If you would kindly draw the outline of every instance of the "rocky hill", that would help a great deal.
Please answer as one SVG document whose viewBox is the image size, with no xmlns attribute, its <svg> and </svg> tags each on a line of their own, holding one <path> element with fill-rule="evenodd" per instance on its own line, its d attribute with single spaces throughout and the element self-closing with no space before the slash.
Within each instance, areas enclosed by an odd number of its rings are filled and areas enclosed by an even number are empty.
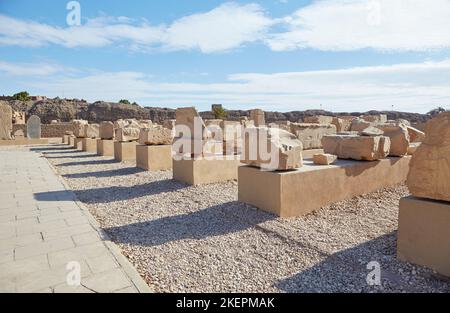
<svg viewBox="0 0 450 313">
<path fill-rule="evenodd" d="M 76 119 L 85 119 L 91 122 L 112 121 L 123 118 L 149 119 L 153 121 L 160 122 L 167 119 L 175 119 L 175 109 L 152 107 L 144 107 L 134 104 L 127 104 L 107 102 L 100 101 L 92 103 L 88 103 L 84 100 L 72 99 L 62 99 L 58 98 L 35 101 L 23 101 L 13 100 L 9 97 L 0 97 L 0 100 L 5 101 L 12 106 L 14 110 L 27 112 L 27 116 L 38 115 L 41 119 L 43 123 L 49 123 L 53 120 L 58 120 L 62 122 L 66 122 Z M 406 119 L 414 123 L 422 123 L 428 120 L 434 114 L 424 114 L 390 111 L 379 111 L 359 112 L 337 113 L 319 110 L 306 110 L 308 111 L 276 112 L 266 112 L 266 122 L 287 121 L 295 122 L 302 121 L 305 116 L 321 115 L 338 116 L 350 115 L 357 116 L 364 114 L 387 114 L 388 119 Z M 237 120 L 241 117 L 245 116 L 249 116 L 249 112 L 242 110 L 230 110 L 227 117 L 231 120 Z M 205 118 L 214 118 L 213 113 L 209 111 L 199 113 Z"/>
</svg>

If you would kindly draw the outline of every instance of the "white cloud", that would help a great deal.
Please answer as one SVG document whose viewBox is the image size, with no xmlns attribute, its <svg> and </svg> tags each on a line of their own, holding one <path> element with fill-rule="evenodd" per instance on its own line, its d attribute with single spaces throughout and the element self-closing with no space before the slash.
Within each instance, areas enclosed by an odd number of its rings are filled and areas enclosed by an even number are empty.
<svg viewBox="0 0 450 313">
<path fill-rule="evenodd" d="M 62 90 L 66 97 L 84 98 L 90 101 L 102 100 L 113 101 L 124 98 L 149 106 L 179 106 L 194 105 L 206 110 L 211 103 L 223 103 L 227 108 L 245 109 L 260 107 L 270 110 L 287 111 L 319 108 L 322 103 L 324 109 L 335 111 L 346 111 L 389 110 L 393 104 L 396 110 L 415 112 L 426 112 L 438 106 L 448 106 L 450 102 L 450 59 L 441 61 L 383 66 L 357 67 L 335 70 L 277 73 L 270 74 L 246 73 L 230 75 L 226 81 L 215 83 L 164 83 L 157 81 L 154 77 L 138 72 L 109 72 L 91 71 L 74 75 L 57 75 L 38 80 L 21 77 L 21 86 L 36 93 L 51 96 L 62 96 Z M 14 80 L 7 80 L 14 84 Z"/>
<path fill-rule="evenodd" d="M 218 52 L 238 48 L 253 42 L 263 42 L 275 51 L 280 51 L 310 48 L 329 51 L 350 51 L 368 48 L 386 51 L 423 51 L 450 48 L 450 0 L 321 0 L 312 3 L 283 18 L 270 17 L 260 5 L 256 4 L 243 5 L 232 2 L 223 4 L 208 12 L 199 13 L 183 17 L 168 24 L 152 25 L 146 21 L 138 21 L 125 17 L 113 17 L 103 16 L 88 20 L 84 25 L 76 27 L 61 27 L 13 18 L 0 14 L 0 45 L 14 45 L 32 47 L 38 47 L 52 44 L 67 47 L 102 47 L 112 45 L 123 46 L 136 51 L 161 50 L 198 50 L 204 53 Z"/>
<path fill-rule="evenodd" d="M 0 73 L 6 74 L 14 76 L 47 76 L 55 74 L 64 71 L 74 71 L 71 69 L 67 68 L 57 65 L 45 64 L 23 63 L 16 63 L 18 64 L 0 61 Z"/>
<path fill-rule="evenodd" d="M 266 15 L 260 6 L 255 4 L 241 5 L 234 3 L 226 3 L 206 13 L 200 13 L 184 17 L 167 26 L 163 25 L 153 26 L 146 22 L 138 24 L 134 20 L 124 17 L 114 18 L 105 16 L 89 20 L 86 24 L 79 26 L 62 28 L 36 22 L 20 20 L 0 14 L 0 45 L 14 45 L 36 47 L 51 44 L 61 45 L 67 47 L 101 47 L 114 44 L 119 45 L 125 45 L 135 50 L 145 50 L 158 48 L 166 50 L 186 50 L 197 49 L 206 53 L 229 50 L 240 46 L 246 43 L 261 40 L 263 35 L 272 22 Z"/>
<path fill-rule="evenodd" d="M 279 51 L 309 48 L 330 51 L 348 51 L 369 48 L 390 51 L 422 51 L 446 48 L 450 47 L 450 0 L 435 0 L 431 1 L 417 0 L 326 0 L 316 2 L 297 11 L 283 20 L 288 30 L 271 35 L 267 41 L 268 45 L 275 51 Z"/>
</svg>

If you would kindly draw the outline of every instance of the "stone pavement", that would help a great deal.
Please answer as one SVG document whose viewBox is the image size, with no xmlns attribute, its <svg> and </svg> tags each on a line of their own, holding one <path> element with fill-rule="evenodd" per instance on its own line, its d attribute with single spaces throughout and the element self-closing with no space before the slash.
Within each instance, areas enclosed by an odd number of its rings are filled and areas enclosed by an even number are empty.
<svg viewBox="0 0 450 313">
<path fill-rule="evenodd" d="M 40 153 L 19 147 L 8 148 L 0 148 L 0 292 L 150 292 L 149 288 L 134 268 L 120 252 L 117 246 L 107 239 L 96 222 L 84 206 L 77 201 L 75 195 L 66 186 L 61 177 L 56 174 L 45 158 L 41 157 Z M 72 286 L 77 281 L 77 277 L 81 277 L 81 284 Z"/>
</svg>

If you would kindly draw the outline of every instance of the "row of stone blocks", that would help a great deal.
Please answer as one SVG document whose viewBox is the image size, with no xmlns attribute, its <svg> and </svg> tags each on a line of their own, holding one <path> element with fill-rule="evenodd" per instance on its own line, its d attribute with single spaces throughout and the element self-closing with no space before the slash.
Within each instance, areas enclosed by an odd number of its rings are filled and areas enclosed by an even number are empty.
<svg viewBox="0 0 450 313">
<path fill-rule="evenodd" d="M 290 217 L 304 215 L 327 205 L 359 195 L 404 182 L 409 170 L 410 156 L 399 158 L 389 158 L 371 162 L 344 160 L 339 160 L 332 165 L 315 165 L 309 158 L 310 151 L 305 153 L 304 166 L 296 170 L 279 172 L 262 171 L 250 166 L 242 166 L 238 158 L 222 158 L 211 160 L 202 158 L 185 160 L 172 160 L 171 146 L 150 146 L 138 145 L 134 142 L 116 142 L 112 140 L 74 139 L 78 149 L 106 156 L 113 156 L 118 160 L 136 160 L 138 167 L 149 170 L 169 169 L 173 167 L 173 179 L 196 185 L 238 179 L 238 200 L 282 217 Z M 448 202 L 407 197 L 400 200 L 397 253 L 400 259 L 431 268 L 442 274 L 450 276 L 450 206 Z"/>
</svg>

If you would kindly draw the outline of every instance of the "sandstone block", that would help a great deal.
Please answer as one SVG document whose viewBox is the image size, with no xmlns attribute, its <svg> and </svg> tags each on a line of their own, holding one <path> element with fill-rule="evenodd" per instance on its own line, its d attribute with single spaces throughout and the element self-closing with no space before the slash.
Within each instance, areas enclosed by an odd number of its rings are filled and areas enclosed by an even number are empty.
<svg viewBox="0 0 450 313">
<path fill-rule="evenodd" d="M 409 134 L 407 128 L 402 124 L 395 125 L 389 124 L 380 124 L 376 126 L 376 127 L 383 131 L 385 136 L 390 137 L 391 145 L 389 155 L 392 156 L 402 156 L 407 155 L 409 145 L 410 141 Z"/>
<path fill-rule="evenodd" d="M 316 154 L 313 156 L 313 160 L 314 164 L 321 165 L 329 165 L 333 163 L 337 160 L 337 156 L 336 155 L 328 154 L 322 153 L 324 154 Z"/>
<path fill-rule="evenodd" d="M 88 124 L 84 126 L 85 128 L 85 137 L 88 138 L 99 138 L 99 124 Z"/>
<path fill-rule="evenodd" d="M 117 141 L 122 142 L 134 141 L 139 139 L 140 129 L 141 128 L 133 127 L 126 127 L 124 128 L 119 128 L 115 129 L 115 137 Z"/>
<path fill-rule="evenodd" d="M 301 141 L 293 134 L 277 128 L 256 127 L 254 128 L 247 128 L 245 131 L 245 147 L 243 159 L 241 162 L 254 166 L 264 168 L 268 170 L 286 170 L 298 168 L 302 166 L 302 154 L 303 146 Z"/>
<path fill-rule="evenodd" d="M 304 122 L 306 123 L 319 124 L 332 124 L 334 118 L 331 116 L 318 115 L 316 116 L 308 116 L 304 118 Z"/>
<path fill-rule="evenodd" d="M 366 115 L 362 117 L 362 119 L 368 122 L 381 123 L 386 123 L 387 121 L 387 115 L 383 114 L 380 114 L 376 115 Z"/>
<path fill-rule="evenodd" d="M 86 137 L 85 130 L 85 125 L 89 124 L 88 123 L 88 121 L 82 120 L 73 120 L 73 129 L 74 135 L 78 138 L 82 138 Z"/>
<path fill-rule="evenodd" d="M 297 137 L 302 143 L 304 150 L 313 149 L 318 149 L 322 148 L 322 140 L 323 136 L 328 135 L 336 134 L 336 129 L 335 125 L 329 124 L 293 123 L 291 123 L 291 133 L 297 136 Z"/>
<path fill-rule="evenodd" d="M 417 149 L 412 158 L 410 166 L 410 170 L 407 181 L 407 185 L 413 196 L 437 200 L 450 201 L 450 112 L 446 111 L 427 122 L 425 132 L 425 138 L 423 142 Z"/>
<path fill-rule="evenodd" d="M 361 131 L 360 134 L 363 136 L 380 136 L 384 134 L 384 133 L 381 129 L 371 126 L 369 126 L 369 127 Z"/>
<path fill-rule="evenodd" d="M 254 121 L 254 125 L 257 127 L 264 126 L 265 124 L 265 114 L 263 110 L 259 109 L 252 109 L 254 110 L 250 110 L 250 119 Z"/>
<path fill-rule="evenodd" d="M 322 140 L 324 151 L 324 153 L 336 155 L 341 159 L 349 159 L 371 161 L 378 160 L 387 157 L 389 153 L 390 143 L 389 137 L 381 136 L 377 136 L 373 137 L 369 136 L 356 136 L 334 135 L 327 136 L 324 136 Z"/>
<path fill-rule="evenodd" d="M 0 140 L 11 140 L 12 138 L 12 108 L 8 105 L 0 102 Z"/>
<path fill-rule="evenodd" d="M 360 118 L 357 118 L 352 120 L 350 128 L 351 131 L 355 131 L 360 132 L 370 127 L 375 125 L 375 123 L 366 121 Z"/>
<path fill-rule="evenodd" d="M 139 138 L 138 142 L 142 145 L 171 145 L 173 140 L 172 133 L 173 132 L 169 129 L 163 128 L 145 128 L 140 130 Z"/>
<path fill-rule="evenodd" d="M 108 121 L 106 122 L 101 122 L 99 128 L 99 135 L 101 139 L 104 139 L 109 140 L 114 139 L 114 123 Z"/>
</svg>

